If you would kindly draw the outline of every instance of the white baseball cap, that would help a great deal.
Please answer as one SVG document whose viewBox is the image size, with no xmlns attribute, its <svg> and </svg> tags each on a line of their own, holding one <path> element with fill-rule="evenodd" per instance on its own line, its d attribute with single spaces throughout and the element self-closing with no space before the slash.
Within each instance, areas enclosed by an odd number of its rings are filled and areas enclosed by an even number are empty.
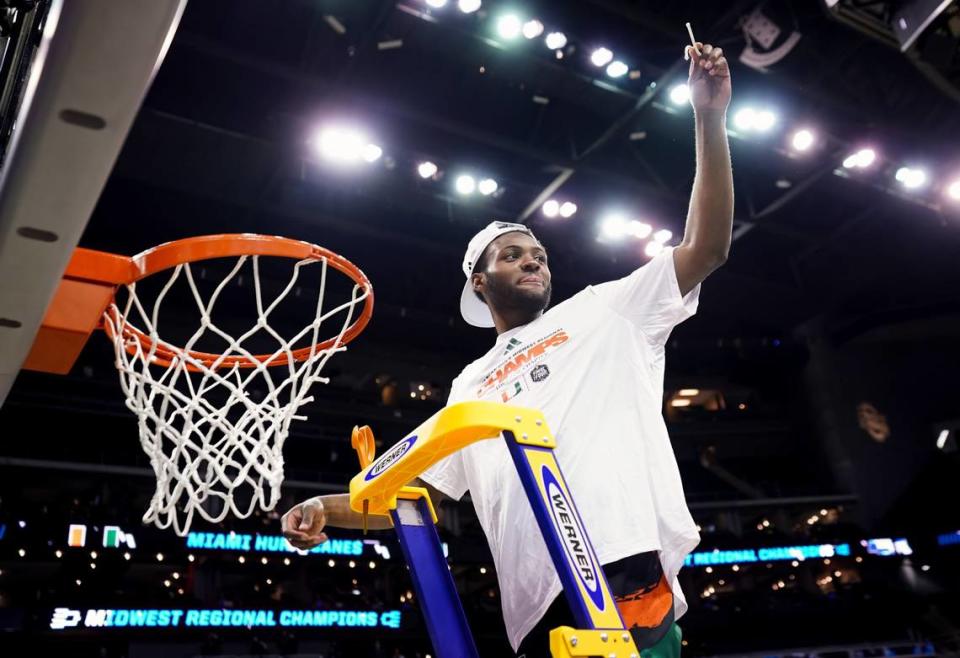
<svg viewBox="0 0 960 658">
<path fill-rule="evenodd" d="M 462 291 L 460 302 L 461 315 L 468 324 L 478 327 L 494 327 L 493 317 L 487 305 L 477 297 L 472 287 L 471 278 L 475 265 L 490 243 L 501 235 L 512 232 L 523 232 L 535 240 L 537 239 L 529 228 L 522 224 L 494 221 L 479 232 L 470 240 L 462 264 L 462 268 L 467 280 Z"/>
</svg>

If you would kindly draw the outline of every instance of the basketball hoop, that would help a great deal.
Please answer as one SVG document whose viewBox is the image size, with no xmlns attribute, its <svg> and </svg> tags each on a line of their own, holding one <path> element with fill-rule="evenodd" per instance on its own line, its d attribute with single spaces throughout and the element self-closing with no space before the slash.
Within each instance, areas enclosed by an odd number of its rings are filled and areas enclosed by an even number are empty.
<svg viewBox="0 0 960 658">
<path fill-rule="evenodd" d="M 283 475 L 282 448 L 292 420 L 304 418 L 297 411 L 314 398 L 308 394 L 313 385 L 330 381 L 320 374 L 329 359 L 362 331 L 372 316 L 373 289 L 363 272 L 348 260 L 319 246 L 285 238 L 245 234 L 207 236 L 170 242 L 130 258 L 78 249 L 61 285 L 119 285 L 102 315 L 102 327 L 112 342 L 127 407 L 138 416 L 141 443 L 157 478 L 156 490 L 142 521 L 186 535 L 196 514 L 215 524 L 230 514 L 245 519 L 258 508 L 270 512 L 278 503 Z M 227 327 L 212 317 L 246 281 L 252 282 L 254 322 L 241 330 Z M 317 291 L 306 318 L 293 336 L 283 336 L 269 321 L 282 305 L 302 311 L 306 302 L 291 300 L 308 289 Z M 191 326 L 181 343 L 161 334 L 159 323 L 174 314 L 174 323 L 184 327 L 185 307 L 199 315 L 199 327 Z M 347 278 L 346 301 L 324 307 L 331 288 L 330 268 Z M 291 263 L 281 277 L 264 275 L 264 259 Z M 158 290 L 145 287 L 146 280 L 167 271 L 171 274 Z M 179 294 L 181 304 L 164 316 L 162 306 Z M 319 269 L 309 284 L 305 272 Z M 55 315 L 57 297 L 47 316 Z M 245 310 L 232 307 L 233 317 Z M 209 274 L 218 268 L 226 274 Z M 333 329 L 321 335 L 324 325 Z M 41 345 L 42 332 L 33 350 Z"/>
</svg>

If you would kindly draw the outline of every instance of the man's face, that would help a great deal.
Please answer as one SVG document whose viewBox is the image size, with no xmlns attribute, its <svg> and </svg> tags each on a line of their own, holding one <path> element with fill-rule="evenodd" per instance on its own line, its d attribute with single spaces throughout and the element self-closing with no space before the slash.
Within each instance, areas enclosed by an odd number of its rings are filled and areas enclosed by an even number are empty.
<svg viewBox="0 0 960 658">
<path fill-rule="evenodd" d="M 474 290 L 481 293 L 490 308 L 505 311 L 521 311 L 534 315 L 542 311 L 549 305 L 552 289 L 546 251 L 534 238 L 522 232 L 511 232 L 498 237 L 486 249 L 486 266 L 484 270 L 473 274 L 472 279 Z"/>
</svg>

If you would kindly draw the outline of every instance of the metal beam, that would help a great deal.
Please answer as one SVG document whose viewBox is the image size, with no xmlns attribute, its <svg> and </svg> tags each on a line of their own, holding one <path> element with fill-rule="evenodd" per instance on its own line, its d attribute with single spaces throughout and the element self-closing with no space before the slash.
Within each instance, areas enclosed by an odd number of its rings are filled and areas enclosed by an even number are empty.
<svg viewBox="0 0 960 658">
<path fill-rule="evenodd" d="M 785 193 L 762 209 L 752 214 L 751 220 L 761 219 L 784 207 L 806 191 L 826 175 L 831 173 L 836 167 L 835 163 L 842 157 L 842 151 L 836 151 L 827 155 L 826 163 L 798 183 L 794 185 Z"/>
<path fill-rule="evenodd" d="M 666 69 L 653 84 L 648 85 L 646 89 L 630 109 L 619 117 L 598 137 L 588 146 L 580 152 L 576 159 L 578 162 L 584 160 L 607 143 L 621 132 L 655 97 L 664 83 L 678 74 L 676 73 L 684 68 L 686 62 L 679 60 Z"/>
<path fill-rule="evenodd" d="M 560 187 L 573 173 L 573 169 L 567 168 L 563 168 L 560 172 L 534 199 L 517 217 L 515 221 L 523 222 L 531 216 Z"/>
</svg>

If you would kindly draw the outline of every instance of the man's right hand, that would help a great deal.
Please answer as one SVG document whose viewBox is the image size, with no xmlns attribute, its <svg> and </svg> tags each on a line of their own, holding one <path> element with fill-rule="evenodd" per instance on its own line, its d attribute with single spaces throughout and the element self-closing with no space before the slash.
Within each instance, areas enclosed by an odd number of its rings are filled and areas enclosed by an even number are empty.
<svg viewBox="0 0 960 658">
<path fill-rule="evenodd" d="M 281 519 L 282 534 L 293 547 L 303 550 L 308 550 L 327 540 L 327 535 L 322 531 L 326 524 L 326 516 L 323 502 L 320 497 L 315 497 L 297 504 L 285 513 Z"/>
</svg>

